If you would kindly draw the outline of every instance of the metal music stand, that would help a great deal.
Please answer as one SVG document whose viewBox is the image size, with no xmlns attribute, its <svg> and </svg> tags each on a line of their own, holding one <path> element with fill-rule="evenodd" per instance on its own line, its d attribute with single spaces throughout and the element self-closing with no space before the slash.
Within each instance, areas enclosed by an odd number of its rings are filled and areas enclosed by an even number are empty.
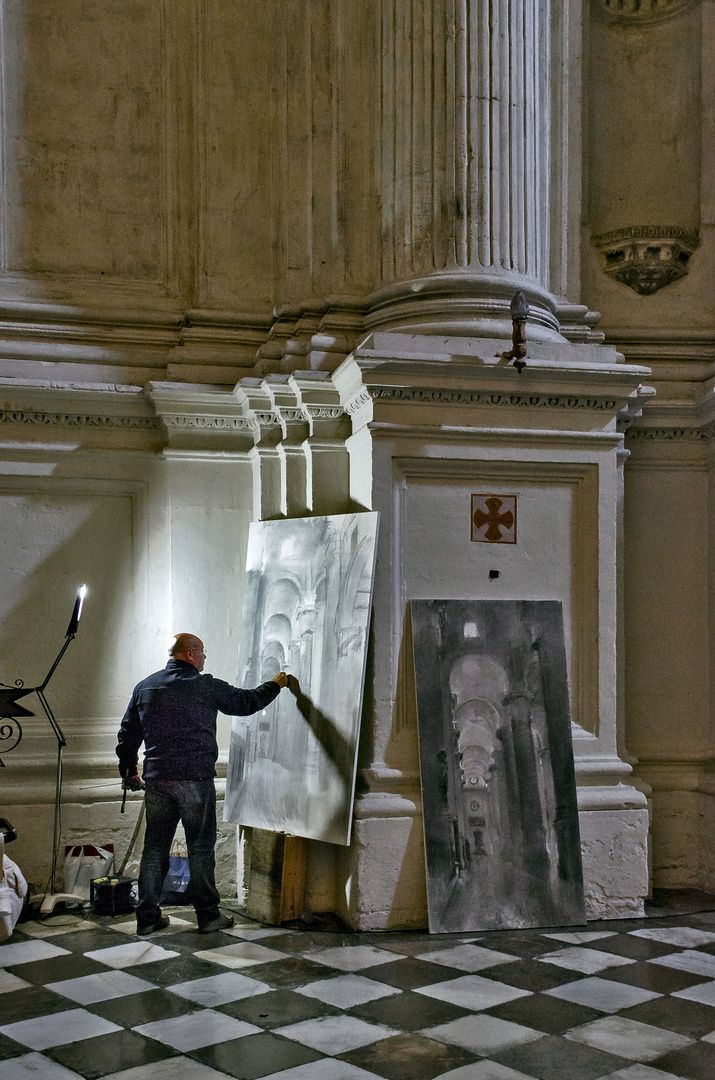
<svg viewBox="0 0 715 1080">
<path fill-rule="evenodd" d="M 40 916 L 44 917 L 51 914 L 57 902 L 86 903 L 86 898 L 75 894 L 56 891 L 56 875 L 61 839 L 62 760 L 66 739 L 54 715 L 45 695 L 45 691 L 51 678 L 70 644 L 76 636 L 87 589 L 83 584 L 78 590 L 71 618 L 67 629 L 64 643 L 42 683 L 34 687 L 24 687 L 19 679 L 12 687 L 0 687 L 0 720 L 9 719 L 18 730 L 17 737 L 10 749 L 14 749 L 21 740 L 22 730 L 17 717 L 36 715 L 17 703 L 17 699 L 35 692 L 57 741 L 57 761 L 51 873 L 45 893 L 31 896 L 30 903 L 41 902 Z M 4 729 L 0 728 L 0 737 L 5 737 Z"/>
</svg>

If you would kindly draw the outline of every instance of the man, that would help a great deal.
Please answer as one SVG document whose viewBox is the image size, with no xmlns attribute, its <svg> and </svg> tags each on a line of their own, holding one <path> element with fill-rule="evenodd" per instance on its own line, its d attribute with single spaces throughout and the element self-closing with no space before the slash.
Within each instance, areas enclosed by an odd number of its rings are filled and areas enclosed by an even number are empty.
<svg viewBox="0 0 715 1080">
<path fill-rule="evenodd" d="M 135 687 L 120 728 L 116 750 L 124 790 L 139 790 L 145 786 L 146 831 L 139 875 L 139 902 L 137 908 L 137 934 L 144 937 L 168 926 L 169 919 L 161 914 L 160 897 L 169 865 L 170 849 L 178 822 L 182 822 L 187 840 L 191 894 L 201 934 L 233 927 L 234 919 L 220 912 L 214 872 L 216 832 L 215 764 L 218 756 L 216 736 L 217 711 L 233 715 L 249 715 L 266 707 L 287 684 L 287 675 L 280 671 L 273 679 L 252 690 L 238 688 L 202 672 L 206 658 L 203 642 L 193 634 L 177 634 L 166 668 L 147 677 Z M 144 743 L 143 779 L 137 774 L 138 749 Z"/>
</svg>

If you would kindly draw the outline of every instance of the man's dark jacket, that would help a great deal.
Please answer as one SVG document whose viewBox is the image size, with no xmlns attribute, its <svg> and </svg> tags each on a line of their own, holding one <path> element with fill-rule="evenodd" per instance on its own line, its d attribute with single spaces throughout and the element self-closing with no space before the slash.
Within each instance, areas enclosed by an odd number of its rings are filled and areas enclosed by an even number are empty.
<svg viewBox="0 0 715 1080">
<path fill-rule="evenodd" d="M 137 775 L 138 749 L 144 741 L 143 779 L 150 782 L 154 780 L 196 780 L 214 777 L 217 757 L 216 724 L 218 711 L 231 715 L 249 715 L 264 708 L 277 697 L 281 689 L 276 682 L 269 681 L 252 690 L 237 688 L 208 674 L 201 674 L 193 664 L 180 659 L 170 659 L 165 668 L 150 675 L 136 686 L 120 727 L 116 751 L 122 777 Z"/>
</svg>

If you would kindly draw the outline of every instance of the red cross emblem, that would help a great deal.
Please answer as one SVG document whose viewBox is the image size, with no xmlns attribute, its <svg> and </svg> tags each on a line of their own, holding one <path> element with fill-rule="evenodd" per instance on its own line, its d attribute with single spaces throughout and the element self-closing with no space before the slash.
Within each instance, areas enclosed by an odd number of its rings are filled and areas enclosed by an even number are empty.
<svg viewBox="0 0 715 1080">
<path fill-rule="evenodd" d="M 516 544 L 516 495 L 473 494 L 471 498 L 471 539 L 476 542 Z"/>
</svg>

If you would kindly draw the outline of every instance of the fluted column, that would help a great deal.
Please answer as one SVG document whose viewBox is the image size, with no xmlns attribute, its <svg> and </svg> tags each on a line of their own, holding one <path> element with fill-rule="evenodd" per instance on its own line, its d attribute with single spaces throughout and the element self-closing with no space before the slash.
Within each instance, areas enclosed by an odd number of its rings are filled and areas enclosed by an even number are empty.
<svg viewBox="0 0 715 1080">
<path fill-rule="evenodd" d="M 552 153 L 552 89 L 552 38 L 559 49 L 564 38 L 558 17 L 553 23 L 549 0 L 382 0 L 379 182 L 382 195 L 382 287 L 371 297 L 372 326 L 400 326 L 429 331 L 436 324 L 462 332 L 494 333 L 517 286 L 527 290 L 535 332 L 548 337 L 558 331 L 555 301 L 550 292 L 550 228 L 552 195 L 561 191 L 563 158 Z"/>
</svg>

